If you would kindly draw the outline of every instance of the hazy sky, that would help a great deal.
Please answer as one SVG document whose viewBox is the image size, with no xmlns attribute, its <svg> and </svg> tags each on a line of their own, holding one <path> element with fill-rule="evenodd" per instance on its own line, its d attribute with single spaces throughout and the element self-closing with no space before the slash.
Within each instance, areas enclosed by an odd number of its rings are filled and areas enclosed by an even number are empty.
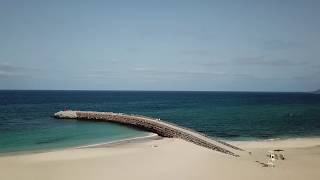
<svg viewBox="0 0 320 180">
<path fill-rule="evenodd" d="M 320 1 L 292 0 L 213 1 L 196 0 L 192 1 L 154 0 L 102 1 L 66 1 L 0 0 L 0 89 L 68 89 L 123 90 L 216 90 L 247 91 L 308 91 L 320 88 Z"/>
</svg>

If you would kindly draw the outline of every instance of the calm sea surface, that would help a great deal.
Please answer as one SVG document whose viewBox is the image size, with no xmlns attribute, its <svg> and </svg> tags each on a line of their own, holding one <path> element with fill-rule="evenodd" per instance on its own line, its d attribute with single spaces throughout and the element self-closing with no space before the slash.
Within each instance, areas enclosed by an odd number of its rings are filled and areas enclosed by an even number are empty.
<svg viewBox="0 0 320 180">
<path fill-rule="evenodd" d="M 139 130 L 115 124 L 100 122 L 84 122 L 72 120 L 59 120 L 52 118 L 52 114 L 65 108 L 76 110 L 108 111 L 138 114 L 159 118 L 191 128 L 211 136 L 234 140 L 255 140 L 275 138 L 320 137 L 320 95 L 304 93 L 264 93 L 242 92 L 164 92 L 132 91 L 0 91 L 0 152 L 14 152 L 61 148 L 96 143 L 146 135 L 148 133 Z"/>
</svg>

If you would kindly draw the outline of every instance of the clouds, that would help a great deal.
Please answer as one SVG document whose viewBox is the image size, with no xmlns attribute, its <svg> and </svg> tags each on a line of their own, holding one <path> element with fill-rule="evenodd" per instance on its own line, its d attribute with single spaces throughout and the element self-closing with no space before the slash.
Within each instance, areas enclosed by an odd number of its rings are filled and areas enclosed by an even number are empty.
<svg viewBox="0 0 320 180">
<path fill-rule="evenodd" d="M 131 69 L 131 73 L 132 72 L 139 74 L 150 75 L 172 76 L 172 75 L 179 76 L 203 76 L 216 75 L 220 75 L 220 73 L 210 72 L 199 71 L 191 70 L 175 70 L 165 69 L 157 68 L 159 69 L 148 67 L 135 67 Z"/>
<path fill-rule="evenodd" d="M 281 58 L 274 58 L 263 56 L 246 56 L 248 57 L 229 58 L 231 59 L 221 60 L 214 60 L 203 62 L 196 62 L 193 64 L 203 65 L 201 66 L 222 67 L 258 67 L 262 68 L 266 67 L 270 68 L 277 67 L 282 67 L 286 68 L 287 67 L 296 67 L 309 65 L 309 61 L 296 60 L 292 60 Z"/>
<path fill-rule="evenodd" d="M 110 62 L 113 63 L 119 63 L 120 61 L 120 60 L 115 58 L 111 58 Z"/>
<path fill-rule="evenodd" d="M 100 2 L 78 3 L 76 7 L 70 8 L 68 4 L 54 3 L 40 3 L 31 2 L 18 11 L 15 3 L 2 6 L 0 21 L 0 62 L 7 61 L 9 63 L 0 63 L 0 77 L 2 88 L 15 87 L 24 89 L 26 84 L 33 88 L 54 88 L 105 89 L 109 88 L 146 89 L 150 87 L 148 83 L 154 83 L 153 89 L 184 90 L 194 89 L 221 90 L 260 90 L 264 87 L 271 88 L 275 90 L 293 90 L 307 88 L 306 84 L 316 84 L 309 79 L 320 79 L 312 74 L 319 74 L 319 60 L 320 24 L 313 18 L 320 16 L 320 12 L 314 3 L 280 3 L 276 2 L 254 3 L 217 3 L 206 1 L 199 3 L 175 2 L 160 2 L 155 4 L 137 3 L 123 3 L 111 2 L 106 4 Z M 91 88 L 87 84 L 97 85 Z M 260 84 L 269 84 L 264 86 Z"/>
<path fill-rule="evenodd" d="M 163 77 L 184 79 L 187 78 L 197 79 L 200 78 L 213 79 L 220 78 L 241 77 L 248 77 L 250 78 L 253 77 L 248 74 L 245 74 L 233 72 L 229 72 L 213 70 L 198 70 L 189 68 L 189 69 L 184 68 L 172 70 L 168 69 L 159 69 L 144 67 L 138 67 L 130 69 L 132 72 L 147 76 Z"/>
<path fill-rule="evenodd" d="M 265 56 L 253 56 L 251 57 L 246 57 L 236 58 L 230 61 L 230 63 L 234 65 L 249 66 L 276 66 L 274 67 L 283 66 L 287 67 L 292 66 L 300 66 L 305 65 L 308 63 L 304 61 L 291 60 L 285 59 L 280 59 L 274 58 L 276 59 L 269 58 Z"/>
<path fill-rule="evenodd" d="M 44 78 L 48 77 L 49 71 L 45 69 L 43 69 L 39 67 L 32 67 L 28 66 L 16 65 L 12 63 L 0 63 L 0 78 L 3 80 L 14 80 L 14 81 L 18 80 L 19 82 L 26 79 L 32 80 Z"/>
<path fill-rule="evenodd" d="M 41 71 L 40 69 L 27 67 L 11 64 L 13 63 L 0 63 L 0 89 L 32 89 L 34 85 L 38 84 L 38 81 L 35 80 L 36 75 Z"/>
<path fill-rule="evenodd" d="M 27 73 L 31 71 L 31 69 L 19 66 L 12 65 L 8 63 L 1 63 L 0 66 L 0 77 L 5 78 L 11 77 L 22 76 L 26 75 Z"/>
<path fill-rule="evenodd" d="M 272 40 L 264 41 L 262 48 L 266 50 L 278 50 L 276 51 L 283 50 L 287 50 L 296 48 L 300 48 L 303 47 L 301 43 L 294 41 L 288 41 L 277 39 L 279 40 Z"/>
<path fill-rule="evenodd" d="M 203 56 L 211 54 L 209 53 L 211 52 L 207 49 L 187 49 L 179 51 L 182 53 L 180 54 L 187 55 L 198 55 Z"/>
</svg>

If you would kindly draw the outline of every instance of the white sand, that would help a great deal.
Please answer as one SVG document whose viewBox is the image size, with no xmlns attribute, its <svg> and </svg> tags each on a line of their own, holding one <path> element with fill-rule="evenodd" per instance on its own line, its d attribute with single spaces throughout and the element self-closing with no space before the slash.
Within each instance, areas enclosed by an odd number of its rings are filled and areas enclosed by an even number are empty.
<svg viewBox="0 0 320 180">
<path fill-rule="evenodd" d="M 269 179 L 276 179 L 305 180 L 312 179 L 316 180 L 320 179 L 320 139 L 313 139 L 311 144 L 306 143 L 304 146 L 295 147 L 294 143 L 288 146 L 284 142 L 274 145 L 275 142 L 264 142 L 263 146 L 258 142 L 246 143 L 234 142 L 239 146 L 252 152 L 252 156 L 245 152 L 240 153 L 241 157 L 237 158 L 204 148 L 179 139 L 171 139 L 165 138 L 158 140 L 151 140 L 143 142 L 133 143 L 129 143 L 108 147 L 77 149 L 68 149 L 50 152 L 20 155 L 4 156 L 0 157 L 0 180 L 29 180 L 40 180 L 60 179 L 70 180 L 121 179 L 137 179 L 141 180 L 146 179 L 150 180 L 159 179 L 173 179 L 178 180 L 197 179 L 201 180 L 210 179 L 242 179 L 246 180 Z M 285 150 L 283 153 L 287 159 L 283 161 L 276 161 L 276 168 L 263 167 L 254 161 L 266 162 L 266 150 L 281 147 Z M 307 142 L 304 138 L 303 142 Z"/>
</svg>

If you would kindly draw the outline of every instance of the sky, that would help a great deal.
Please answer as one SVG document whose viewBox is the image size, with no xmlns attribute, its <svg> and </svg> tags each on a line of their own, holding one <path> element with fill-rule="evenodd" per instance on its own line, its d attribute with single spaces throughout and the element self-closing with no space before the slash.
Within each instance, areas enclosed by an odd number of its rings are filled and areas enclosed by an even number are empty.
<svg viewBox="0 0 320 180">
<path fill-rule="evenodd" d="M 80 1 L 63 0 L 50 1 L 42 0 L 34 1 L 0 0 L 0 89 L 83 90 L 143 90 L 206 91 L 312 91 L 320 88 L 320 1 L 302 0 L 251 0 L 224 1 L 206 0 L 170 0 L 100 1 L 94 0 Z"/>
</svg>

